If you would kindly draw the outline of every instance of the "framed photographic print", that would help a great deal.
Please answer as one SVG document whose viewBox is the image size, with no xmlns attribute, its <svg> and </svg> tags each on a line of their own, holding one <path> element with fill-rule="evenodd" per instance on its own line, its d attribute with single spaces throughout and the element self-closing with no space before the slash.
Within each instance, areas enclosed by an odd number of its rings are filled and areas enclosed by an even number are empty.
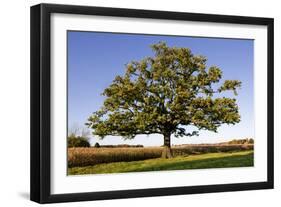
<svg viewBox="0 0 281 207">
<path fill-rule="evenodd" d="M 273 188 L 273 19 L 265 18 L 143 10 L 46 4 L 31 6 L 31 200 L 41 203 L 112 199 L 231 191 Z"/>
</svg>

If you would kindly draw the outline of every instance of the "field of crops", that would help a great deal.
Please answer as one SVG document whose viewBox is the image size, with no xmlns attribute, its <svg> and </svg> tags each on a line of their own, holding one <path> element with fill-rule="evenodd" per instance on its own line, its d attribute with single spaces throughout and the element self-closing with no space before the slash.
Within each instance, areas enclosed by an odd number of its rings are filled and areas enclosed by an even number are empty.
<svg viewBox="0 0 281 207">
<path fill-rule="evenodd" d="M 92 166 L 100 164 L 108 163 L 121 162 L 128 162 L 145 160 L 150 159 L 161 158 L 163 147 L 149 147 L 129 148 L 123 147 L 125 148 L 97 148 L 92 147 L 88 148 L 68 148 L 68 168 L 79 167 Z M 223 145 L 221 144 L 213 145 L 207 144 L 209 145 L 188 145 L 178 146 L 172 147 L 172 151 L 173 157 L 183 157 L 193 155 L 197 155 L 209 153 L 221 153 L 236 152 L 253 150 L 253 144 L 231 144 L 233 145 L 227 144 Z"/>
<path fill-rule="evenodd" d="M 135 172 L 153 171 L 170 170 L 179 170 L 194 169 L 217 168 L 240 167 L 247 167 L 254 166 L 254 157 L 253 150 L 245 150 L 247 151 L 231 152 L 208 153 L 196 155 L 183 156 L 179 156 L 168 159 L 162 158 L 150 159 L 138 161 L 126 162 L 118 162 L 99 164 L 91 166 L 68 168 L 68 175 L 96 174 L 114 173 Z"/>
</svg>

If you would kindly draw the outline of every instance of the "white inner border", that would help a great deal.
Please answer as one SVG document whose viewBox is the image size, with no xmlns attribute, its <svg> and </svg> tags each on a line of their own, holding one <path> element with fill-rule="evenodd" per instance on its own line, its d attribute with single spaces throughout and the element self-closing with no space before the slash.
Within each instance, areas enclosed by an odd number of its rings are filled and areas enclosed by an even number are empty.
<svg viewBox="0 0 281 207">
<path fill-rule="evenodd" d="M 103 191 L 168 187 L 239 183 L 267 181 L 267 92 L 266 88 L 267 82 L 267 31 L 266 26 L 260 26 L 218 23 L 160 20 L 132 18 L 106 17 L 84 15 L 58 14 L 51 14 L 51 95 L 52 93 L 51 111 L 51 194 L 73 193 Z M 136 173 L 110 174 L 79 176 L 66 176 L 66 164 L 67 156 L 66 152 L 67 100 L 66 96 L 67 76 L 67 45 L 66 36 L 67 30 L 101 31 L 127 33 L 158 34 L 191 36 L 237 38 L 241 38 L 254 39 L 254 77 L 255 129 L 255 146 L 254 167 L 216 169 L 194 170 L 168 171 Z"/>
</svg>

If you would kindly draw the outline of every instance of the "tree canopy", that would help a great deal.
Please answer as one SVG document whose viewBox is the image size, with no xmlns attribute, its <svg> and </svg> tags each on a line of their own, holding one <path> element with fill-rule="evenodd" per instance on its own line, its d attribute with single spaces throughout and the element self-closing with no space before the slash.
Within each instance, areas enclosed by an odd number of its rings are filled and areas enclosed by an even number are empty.
<svg viewBox="0 0 281 207">
<path fill-rule="evenodd" d="M 131 139 L 140 134 L 151 134 L 155 133 L 164 135 L 164 137 L 170 137 L 172 133 L 177 137 L 198 135 L 199 131 L 203 129 L 217 132 L 218 127 L 224 124 L 234 124 L 240 122 L 240 116 L 238 110 L 238 106 L 235 98 L 228 98 L 218 94 L 228 91 L 233 91 L 234 95 L 237 95 L 237 89 L 242 86 L 240 80 L 227 80 L 221 81 L 222 77 L 222 70 L 216 66 L 206 67 L 207 58 L 200 55 L 194 55 L 189 48 L 169 47 L 164 42 L 160 42 L 151 46 L 155 55 L 152 57 L 147 57 L 139 61 L 133 61 L 126 65 L 126 73 L 122 76 L 116 76 L 111 85 L 106 88 L 103 93 L 105 99 L 102 107 L 91 115 L 88 119 L 87 125 L 93 129 L 93 134 L 103 138 L 108 135 L 112 135 L 121 136 L 125 139 Z M 195 131 L 187 131 L 186 126 L 194 126 Z"/>
</svg>

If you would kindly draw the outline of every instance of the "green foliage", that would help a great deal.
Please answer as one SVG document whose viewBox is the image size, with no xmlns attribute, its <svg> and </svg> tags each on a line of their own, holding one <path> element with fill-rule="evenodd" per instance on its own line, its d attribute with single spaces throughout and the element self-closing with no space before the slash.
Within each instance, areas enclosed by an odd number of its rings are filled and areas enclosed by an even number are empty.
<svg viewBox="0 0 281 207">
<path fill-rule="evenodd" d="M 241 86 L 241 82 L 237 80 L 226 80 L 222 83 L 219 82 L 222 78 L 222 72 L 219 67 L 213 66 L 207 68 L 206 64 L 207 60 L 205 56 L 195 55 L 187 48 L 169 47 L 165 43 L 161 42 L 151 46 L 156 56 L 144 58 L 142 61 L 133 61 L 126 66 L 126 73 L 122 76 L 118 76 L 114 79 L 112 84 L 104 90 L 103 94 L 106 98 L 101 109 L 93 113 L 88 119 L 87 125 L 93 129 L 93 134 L 103 138 L 107 135 L 115 135 L 122 136 L 126 139 L 131 139 L 140 134 L 151 134 L 153 133 L 162 134 L 169 138 L 172 133 L 177 137 L 198 135 L 199 130 L 203 129 L 216 132 L 218 127 L 224 124 L 234 124 L 240 121 L 236 99 L 224 97 L 219 94 L 225 91 L 233 91 L 237 96 L 237 89 Z M 187 132 L 185 126 L 194 126 L 196 131 Z"/>
<path fill-rule="evenodd" d="M 90 144 L 87 138 L 82 137 L 78 136 L 77 137 L 75 136 L 69 136 L 67 140 L 68 142 L 68 146 L 69 148 L 74 147 L 90 147 Z"/>
</svg>

